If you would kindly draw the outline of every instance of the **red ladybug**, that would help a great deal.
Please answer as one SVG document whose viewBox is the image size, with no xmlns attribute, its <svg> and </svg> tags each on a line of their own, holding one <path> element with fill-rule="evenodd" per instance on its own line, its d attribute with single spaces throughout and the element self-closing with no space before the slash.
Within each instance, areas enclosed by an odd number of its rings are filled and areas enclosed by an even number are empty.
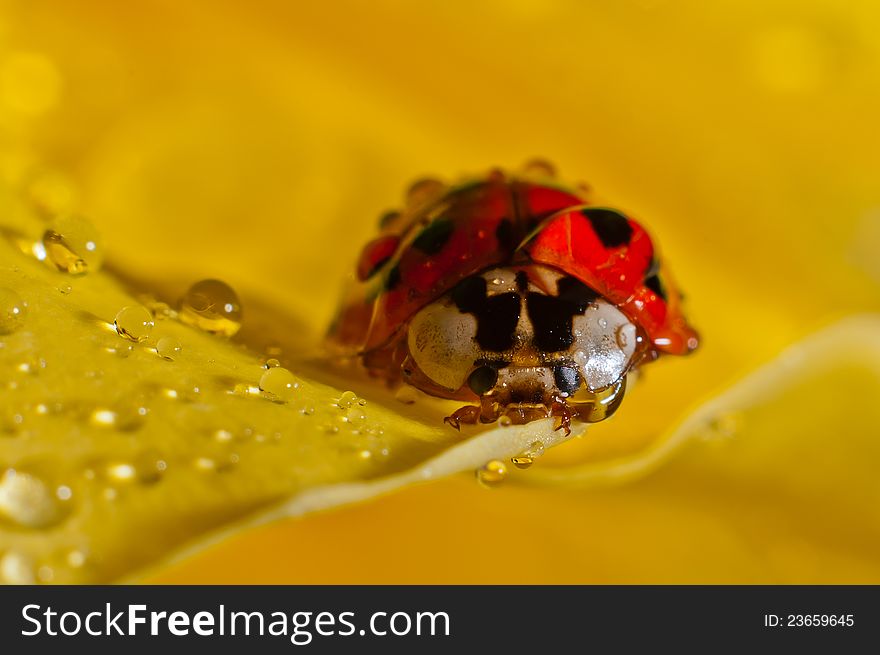
<svg viewBox="0 0 880 655">
<path fill-rule="evenodd" d="M 403 381 L 433 396 L 469 401 L 445 420 L 458 429 L 461 423 L 492 422 L 505 415 L 517 424 L 553 415 L 560 418 L 560 427 L 569 432 L 571 419 L 593 422 L 607 418 L 621 403 L 627 373 L 663 354 L 684 355 L 697 348 L 698 338 L 681 313 L 681 296 L 661 266 L 650 237 L 641 225 L 616 209 L 590 205 L 582 195 L 557 185 L 547 174 L 511 176 L 496 170 L 484 177 L 449 187 L 433 181 L 418 182 L 410 191 L 407 209 L 384 216 L 380 235 L 365 246 L 357 266 L 358 281 L 346 297 L 328 334 L 332 341 L 360 357 L 368 370 L 393 382 Z"/>
</svg>

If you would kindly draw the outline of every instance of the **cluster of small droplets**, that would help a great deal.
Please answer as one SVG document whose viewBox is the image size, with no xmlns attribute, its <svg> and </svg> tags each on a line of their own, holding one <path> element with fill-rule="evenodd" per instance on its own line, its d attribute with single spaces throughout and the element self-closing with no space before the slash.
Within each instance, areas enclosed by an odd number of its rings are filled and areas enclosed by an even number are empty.
<svg viewBox="0 0 880 655">
<path fill-rule="evenodd" d="M 333 402 L 340 409 L 347 410 L 353 407 L 358 406 L 362 407 L 366 406 L 366 401 L 359 398 L 353 391 L 346 391 L 341 394 L 341 396 Z"/>
<path fill-rule="evenodd" d="M 100 237 L 94 225 L 84 217 L 76 215 L 67 215 L 55 219 L 43 235 L 42 240 L 35 249 L 39 258 L 46 259 L 62 271 L 73 274 L 82 274 L 99 269 L 103 261 L 103 253 Z"/>
<path fill-rule="evenodd" d="M 24 323 L 26 312 L 26 304 L 17 292 L 8 288 L 0 288 L 0 334 L 10 334 L 18 330 Z"/>
<path fill-rule="evenodd" d="M 477 469 L 475 473 L 477 481 L 483 486 L 489 488 L 495 487 L 501 484 L 506 478 L 508 473 L 507 466 L 501 460 L 491 460 L 481 467 Z"/>
<path fill-rule="evenodd" d="M 205 331 L 230 337 L 237 333 L 241 327 L 241 306 L 238 296 L 230 286 L 220 280 L 208 279 L 195 283 L 182 298 L 178 315 L 181 321 Z"/>
<path fill-rule="evenodd" d="M 114 325 L 118 334 L 122 337 L 134 342 L 142 342 L 148 339 L 154 326 L 153 316 L 148 309 L 139 305 L 133 305 L 122 308 L 117 314 L 114 320 Z"/>
</svg>

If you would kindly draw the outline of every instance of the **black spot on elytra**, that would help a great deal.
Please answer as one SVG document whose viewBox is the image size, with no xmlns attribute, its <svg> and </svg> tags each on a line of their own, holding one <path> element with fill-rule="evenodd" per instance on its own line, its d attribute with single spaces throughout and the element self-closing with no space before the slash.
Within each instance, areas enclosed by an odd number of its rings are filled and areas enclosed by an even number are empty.
<svg viewBox="0 0 880 655">
<path fill-rule="evenodd" d="M 468 386 L 478 395 L 482 395 L 494 387 L 498 378 L 498 372 L 496 368 L 487 365 L 483 365 L 475 369 L 468 378 Z"/>
<path fill-rule="evenodd" d="M 513 223 L 510 219 L 504 218 L 498 224 L 495 235 L 501 249 L 505 251 L 513 251 L 518 245 Z"/>
<path fill-rule="evenodd" d="M 601 208 L 589 208 L 581 210 L 581 214 L 589 221 L 595 233 L 606 248 L 612 248 L 628 244 L 632 236 L 632 228 L 624 215 L 614 210 Z"/>
<path fill-rule="evenodd" d="M 665 301 L 667 300 L 667 296 L 666 291 L 658 275 L 654 274 L 644 279 L 644 285 Z"/>
<path fill-rule="evenodd" d="M 401 277 L 399 267 L 399 263 L 390 269 L 387 276 L 385 280 L 385 289 L 389 291 L 393 290 L 401 281 Z"/>
<path fill-rule="evenodd" d="M 558 295 L 550 296 L 533 292 L 526 296 L 527 311 L 534 330 L 534 346 L 543 352 L 556 352 L 566 350 L 573 344 L 572 320 L 574 315 L 582 315 L 590 304 L 598 298 L 598 294 L 575 278 L 567 277 L 559 280 L 557 284 Z"/>
<path fill-rule="evenodd" d="M 580 385 L 581 379 L 577 369 L 569 366 L 558 366 L 554 368 L 554 375 L 556 386 L 560 392 L 570 396 L 576 392 Z"/>
<path fill-rule="evenodd" d="M 509 350 L 513 345 L 515 329 L 520 317 L 521 299 L 517 293 L 506 293 L 487 297 L 487 281 L 478 275 L 464 279 L 453 289 L 451 296 L 460 312 L 473 314 L 477 320 L 477 329 L 476 340 L 479 346 L 485 350 L 497 352 Z"/>
<path fill-rule="evenodd" d="M 446 244 L 454 231 L 454 226 L 452 220 L 440 218 L 434 220 L 421 231 L 412 243 L 413 247 L 425 254 L 434 255 L 440 252 Z"/>
</svg>

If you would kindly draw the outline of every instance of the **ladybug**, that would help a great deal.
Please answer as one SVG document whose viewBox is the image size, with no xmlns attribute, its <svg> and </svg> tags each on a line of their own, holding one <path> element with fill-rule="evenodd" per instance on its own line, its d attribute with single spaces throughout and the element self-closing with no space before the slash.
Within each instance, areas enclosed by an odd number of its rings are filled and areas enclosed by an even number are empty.
<svg viewBox="0 0 880 655">
<path fill-rule="evenodd" d="M 496 169 L 483 177 L 448 186 L 428 179 L 411 186 L 405 210 L 387 213 L 380 221 L 380 235 L 365 246 L 356 267 L 357 280 L 344 299 L 327 337 L 344 351 L 358 356 L 370 373 L 394 383 L 403 382 L 433 396 L 467 402 L 444 420 L 452 426 L 494 422 L 503 416 L 518 424 L 553 416 L 568 434 L 572 420 L 596 423 L 611 415 L 622 402 L 628 372 L 663 355 L 684 355 L 698 348 L 698 335 L 682 315 L 681 296 L 658 259 L 652 240 L 641 224 L 617 209 L 588 203 L 586 192 L 558 185 L 548 165 L 533 165 L 515 176 Z"/>
</svg>

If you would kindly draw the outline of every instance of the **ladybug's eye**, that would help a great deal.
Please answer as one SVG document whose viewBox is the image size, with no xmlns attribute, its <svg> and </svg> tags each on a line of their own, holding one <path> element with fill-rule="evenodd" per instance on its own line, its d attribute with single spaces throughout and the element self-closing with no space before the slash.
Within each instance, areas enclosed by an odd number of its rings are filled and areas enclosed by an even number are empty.
<svg viewBox="0 0 880 655">
<path fill-rule="evenodd" d="M 485 365 L 477 368 L 472 372 L 468 379 L 468 386 L 478 395 L 482 395 L 491 389 L 496 385 L 498 378 L 498 374 L 497 369 Z"/>
</svg>

